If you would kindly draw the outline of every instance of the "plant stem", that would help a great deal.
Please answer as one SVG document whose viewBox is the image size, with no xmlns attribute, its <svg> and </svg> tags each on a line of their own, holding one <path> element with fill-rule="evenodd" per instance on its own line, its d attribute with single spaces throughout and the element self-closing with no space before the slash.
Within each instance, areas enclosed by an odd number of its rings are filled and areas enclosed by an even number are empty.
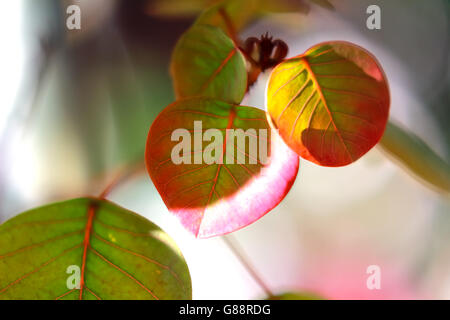
<svg viewBox="0 0 450 320">
<path fill-rule="evenodd" d="M 221 237 L 233 253 L 238 259 L 257 283 L 261 287 L 268 297 L 272 297 L 274 296 L 272 292 L 267 285 L 262 279 L 257 272 L 254 267 L 249 261 L 248 257 L 245 256 L 242 249 L 235 240 L 233 240 L 231 235 Z"/>
<path fill-rule="evenodd" d="M 121 169 L 118 170 L 118 172 L 115 177 L 105 188 L 100 194 L 98 197 L 101 199 L 105 199 L 111 192 L 112 190 L 125 181 L 132 178 L 137 175 L 141 173 L 145 168 L 145 167 L 141 162 L 133 167 L 125 167 Z"/>
</svg>

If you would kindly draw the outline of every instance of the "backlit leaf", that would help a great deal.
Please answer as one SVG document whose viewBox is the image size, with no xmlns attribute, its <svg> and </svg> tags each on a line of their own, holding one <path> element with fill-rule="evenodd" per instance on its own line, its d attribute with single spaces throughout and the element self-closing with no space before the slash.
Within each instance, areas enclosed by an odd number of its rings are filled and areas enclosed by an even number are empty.
<svg viewBox="0 0 450 320">
<path fill-rule="evenodd" d="M 288 192 L 298 172 L 299 157 L 288 148 L 277 134 L 271 132 L 265 112 L 257 108 L 234 105 L 214 99 L 202 98 L 192 98 L 175 102 L 162 111 L 152 125 L 147 142 L 146 159 L 149 174 L 170 212 L 177 216 L 185 228 L 198 237 L 204 238 L 228 233 L 241 228 L 257 220 L 277 205 Z M 185 141 L 173 136 L 175 129 L 183 129 L 189 134 L 184 155 L 189 158 L 183 163 L 177 165 L 173 158 L 174 147 Z M 208 161 L 208 146 L 215 143 L 220 148 L 210 154 L 217 157 L 215 162 Z M 208 129 L 218 129 L 219 137 L 214 137 L 207 141 Z M 242 129 L 235 140 L 227 129 Z M 264 158 L 263 148 L 266 147 L 268 158 Z M 238 144 L 240 139 L 245 144 Z M 195 127 L 194 121 L 199 121 Z"/>
<path fill-rule="evenodd" d="M 86 198 L 82 198 L 44 206 L 21 214 L 0 225 L 0 299 L 191 299 L 191 286 L 188 268 L 179 250 L 166 233 L 146 219 L 106 201 Z M 81 289 L 73 288 L 76 284 L 80 285 Z"/>
<path fill-rule="evenodd" d="M 244 9 L 249 8 L 248 3 L 255 7 L 255 16 L 270 12 L 279 13 L 294 12 L 307 13 L 309 10 L 309 3 L 312 2 L 324 7 L 331 9 L 332 7 L 331 3 L 326 0 L 221 0 L 182 0 L 152 0 L 147 7 L 147 12 L 152 15 L 171 17 L 183 17 L 196 15 L 207 8 L 216 5 L 222 5 L 227 7 L 232 3 L 241 3 L 241 5 Z M 232 21 L 238 25 L 240 22 L 239 16 L 243 14 L 233 10 L 230 10 Z M 234 19 L 233 13 L 236 13 L 238 18 Z"/>
<path fill-rule="evenodd" d="M 247 75 L 245 59 L 243 55 L 233 42 L 220 28 L 208 25 L 195 25 L 182 35 L 176 46 L 172 57 L 171 70 L 176 95 L 178 99 L 186 97 L 199 96 L 211 97 L 234 103 L 240 103 L 244 97 L 247 87 Z"/>
<path fill-rule="evenodd" d="M 220 0 L 159 0 L 148 1 L 147 9 L 147 13 L 158 16 L 169 17 L 181 17 L 192 16 L 197 14 L 206 8 L 214 4 L 221 2 Z"/>
<path fill-rule="evenodd" d="M 309 49 L 306 53 L 287 60 L 280 64 L 273 70 L 268 83 L 266 102 L 271 121 L 287 144 L 302 157 L 323 166 L 342 166 L 354 162 L 372 148 L 380 139 L 383 134 L 389 114 L 389 90 L 384 73 L 375 58 L 364 49 L 348 42 L 337 41 L 319 44 Z"/>
<path fill-rule="evenodd" d="M 215 26 L 221 28 L 232 40 L 236 35 L 236 33 L 242 30 L 255 16 L 259 8 L 259 4 L 257 0 L 248 0 L 244 1 L 240 0 L 227 0 L 219 3 L 206 10 L 199 16 L 195 22 L 196 26 L 203 24 Z"/>
<path fill-rule="evenodd" d="M 289 0 L 259 0 L 258 2 L 261 12 L 266 13 L 300 13 L 307 14 L 310 10 L 309 0 L 299 0 L 295 1 Z"/>
<path fill-rule="evenodd" d="M 327 9 L 331 10 L 335 10 L 335 8 L 331 2 L 327 0 L 309 0 L 314 3 L 316 3 L 315 4 Z"/>
<path fill-rule="evenodd" d="M 379 144 L 379 146 L 402 165 L 406 167 L 412 174 L 441 192 L 448 194 L 450 193 L 450 165 L 432 150 L 427 144 L 414 134 L 398 126 L 389 121 L 385 132 Z"/>
<path fill-rule="evenodd" d="M 269 300 L 324 300 L 324 298 L 316 294 L 308 292 L 288 292 L 272 296 L 266 299 Z"/>
</svg>

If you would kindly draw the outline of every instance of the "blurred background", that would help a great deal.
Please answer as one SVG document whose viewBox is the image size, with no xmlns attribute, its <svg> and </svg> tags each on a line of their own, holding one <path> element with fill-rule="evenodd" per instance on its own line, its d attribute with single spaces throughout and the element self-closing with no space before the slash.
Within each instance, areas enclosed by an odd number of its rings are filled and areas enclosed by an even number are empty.
<svg viewBox="0 0 450 320">
<path fill-rule="evenodd" d="M 143 165 L 146 136 L 154 117 L 174 99 L 169 70 L 171 52 L 179 36 L 190 26 L 201 9 L 215 2 L 211 0 L 163 0 L 159 1 L 91 0 L 17 0 L 0 2 L 0 35 L 3 43 L 0 57 L 0 223 L 27 209 L 48 203 L 86 195 L 98 195 L 119 167 Z M 269 287 L 276 293 L 309 290 L 330 299 L 450 299 L 450 200 L 424 186 L 391 161 L 379 149 L 375 148 L 354 164 L 341 168 L 323 168 L 302 159 L 298 178 L 284 201 L 259 221 L 233 235 Z M 327 1 L 261 0 L 266 9 L 240 33 L 242 39 L 268 32 L 289 44 L 289 56 L 300 54 L 316 43 L 329 40 L 346 40 L 359 44 L 375 54 L 387 74 L 391 91 L 391 117 L 418 135 L 446 160 L 450 160 L 450 54 L 450 1 L 388 0 L 331 0 L 335 10 L 329 8 Z M 113 191 L 111 200 L 150 219 L 170 234 L 181 248 L 191 271 L 194 299 L 247 299 L 264 297 L 264 293 L 220 238 L 197 240 L 187 233 L 168 212 L 147 174 L 143 172 Z M 264 90 L 268 74 L 263 74 L 242 103 L 264 109 Z M 81 7 L 81 30 L 66 29 L 67 7 L 75 3 Z M 381 9 L 381 30 L 367 30 L 367 6 L 377 4 Z M 381 270 L 381 290 L 368 290 L 366 268 L 377 264 Z"/>
</svg>

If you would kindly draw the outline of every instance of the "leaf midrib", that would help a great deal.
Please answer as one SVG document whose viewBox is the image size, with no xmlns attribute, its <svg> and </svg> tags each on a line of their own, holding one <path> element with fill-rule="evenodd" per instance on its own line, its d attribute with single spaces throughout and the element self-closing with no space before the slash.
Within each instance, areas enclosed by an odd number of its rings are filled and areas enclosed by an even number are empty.
<svg viewBox="0 0 450 320">
<path fill-rule="evenodd" d="M 237 48 L 235 47 L 233 47 L 233 48 L 228 54 L 218 67 L 215 69 L 213 73 L 201 87 L 200 90 L 200 94 L 204 93 L 210 85 L 222 70 L 225 66 L 237 52 Z"/>
<path fill-rule="evenodd" d="M 204 219 L 204 215 L 207 208 L 212 198 L 213 193 L 217 191 L 215 189 L 217 184 L 218 178 L 220 174 L 221 168 L 223 165 L 223 158 L 226 153 L 226 149 L 228 137 L 229 129 L 233 129 L 233 123 L 237 113 L 235 105 L 232 105 L 230 111 L 229 110 L 228 122 L 227 124 L 225 138 L 222 145 L 222 153 L 220 157 L 222 159 L 222 163 L 219 163 L 217 169 L 214 180 L 213 181 L 213 185 L 209 194 L 207 202 L 202 212 L 202 215 L 199 226 L 196 233 L 196 237 L 198 237 L 199 231 L 200 233 L 202 223 Z M 235 178 L 232 175 L 233 179 Z"/>
<path fill-rule="evenodd" d="M 341 133 L 338 128 L 335 122 L 331 111 L 327 104 L 327 102 L 323 94 L 323 92 L 319 83 L 306 57 L 302 56 L 301 58 L 311 78 L 311 81 L 313 81 L 316 91 L 317 91 L 325 109 L 327 112 L 330 118 L 331 123 L 333 126 L 337 135 L 342 143 L 347 154 L 352 162 L 354 161 L 352 156 L 343 138 Z M 313 114 L 315 111 L 314 109 Z M 312 119 L 312 114 L 311 117 Z"/>
</svg>

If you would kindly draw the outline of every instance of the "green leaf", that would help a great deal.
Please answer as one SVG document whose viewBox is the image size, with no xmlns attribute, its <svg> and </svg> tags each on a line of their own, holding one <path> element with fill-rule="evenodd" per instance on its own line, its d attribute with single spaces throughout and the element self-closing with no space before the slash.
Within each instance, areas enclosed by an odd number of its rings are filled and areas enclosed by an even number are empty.
<svg viewBox="0 0 450 320">
<path fill-rule="evenodd" d="M 191 299 L 191 286 L 188 268 L 181 253 L 169 236 L 155 225 L 142 217 L 107 201 L 87 198 L 82 198 L 49 205 L 28 211 L 11 219 L 0 226 L 0 299 Z M 76 281 L 76 270 L 79 270 L 80 281 Z M 80 290 L 72 286 L 76 284 L 80 284 Z"/>
<path fill-rule="evenodd" d="M 190 28 L 179 40 L 176 46 L 172 57 L 171 70 L 176 95 L 178 99 L 186 97 L 198 96 L 202 96 L 220 99 L 232 103 L 240 103 L 244 97 L 247 87 L 247 75 L 245 58 L 241 52 L 232 41 L 220 28 L 207 25 L 197 25 Z"/>
<path fill-rule="evenodd" d="M 324 298 L 316 294 L 308 292 L 288 292 L 272 296 L 267 298 L 266 300 L 324 300 Z"/>
<path fill-rule="evenodd" d="M 301 13 L 305 14 L 309 12 L 310 8 L 308 1 L 304 0 L 293 1 L 291 0 L 259 0 L 259 8 L 262 13 Z"/>
<path fill-rule="evenodd" d="M 152 180 L 170 212 L 178 218 L 185 228 L 199 238 L 211 237 L 235 231 L 256 221 L 272 209 L 285 197 L 297 175 L 299 162 L 298 156 L 290 150 L 276 133 L 271 131 L 264 111 L 252 107 L 240 106 L 209 98 L 192 98 L 174 102 L 161 112 L 150 128 L 147 144 L 146 157 L 147 167 Z"/>
<path fill-rule="evenodd" d="M 218 0 L 158 0 L 150 1 L 147 7 L 147 13 L 158 16 L 173 17 L 181 17 L 192 16 L 200 12 L 209 6 L 222 2 Z"/>
<path fill-rule="evenodd" d="M 238 25 L 242 21 L 238 17 L 244 14 L 236 11 L 233 8 L 239 9 L 235 5 L 241 4 L 242 10 L 247 11 L 250 6 L 254 7 L 254 15 L 257 16 L 261 14 L 272 12 L 277 13 L 289 13 L 296 12 L 307 13 L 309 10 L 309 2 L 317 2 L 318 5 L 331 9 L 332 7 L 331 3 L 326 0 L 268 0 L 182 0 L 153 0 L 148 7 L 147 12 L 152 15 L 171 17 L 181 17 L 192 16 L 212 6 L 220 5 L 232 8 L 229 12 L 232 20 Z M 237 19 L 233 20 L 235 12 Z"/>
<path fill-rule="evenodd" d="M 424 142 L 414 134 L 398 126 L 391 122 L 387 124 L 386 130 L 379 144 L 380 147 L 415 176 L 429 185 L 444 193 L 450 193 L 450 165 L 438 155 Z"/>
<path fill-rule="evenodd" d="M 244 1 L 240 0 L 227 0 L 219 3 L 205 10 L 197 19 L 194 24 L 197 25 L 209 25 L 219 27 L 232 39 L 236 38 L 236 33 L 243 29 L 256 15 L 259 7 L 258 1 L 254 0 L 248 0 Z"/>
<path fill-rule="evenodd" d="M 335 10 L 335 8 L 331 2 L 327 0 L 309 0 L 312 2 L 316 4 L 317 5 L 330 10 Z"/>
<path fill-rule="evenodd" d="M 282 62 L 272 71 L 267 88 L 267 107 L 273 126 L 278 129 L 283 140 L 302 157 L 322 166 L 342 166 L 354 162 L 371 149 L 381 138 L 387 122 L 389 111 L 389 90 L 384 73 L 375 58 L 363 48 L 347 42 L 335 41 L 316 45 L 303 54 Z"/>
</svg>

